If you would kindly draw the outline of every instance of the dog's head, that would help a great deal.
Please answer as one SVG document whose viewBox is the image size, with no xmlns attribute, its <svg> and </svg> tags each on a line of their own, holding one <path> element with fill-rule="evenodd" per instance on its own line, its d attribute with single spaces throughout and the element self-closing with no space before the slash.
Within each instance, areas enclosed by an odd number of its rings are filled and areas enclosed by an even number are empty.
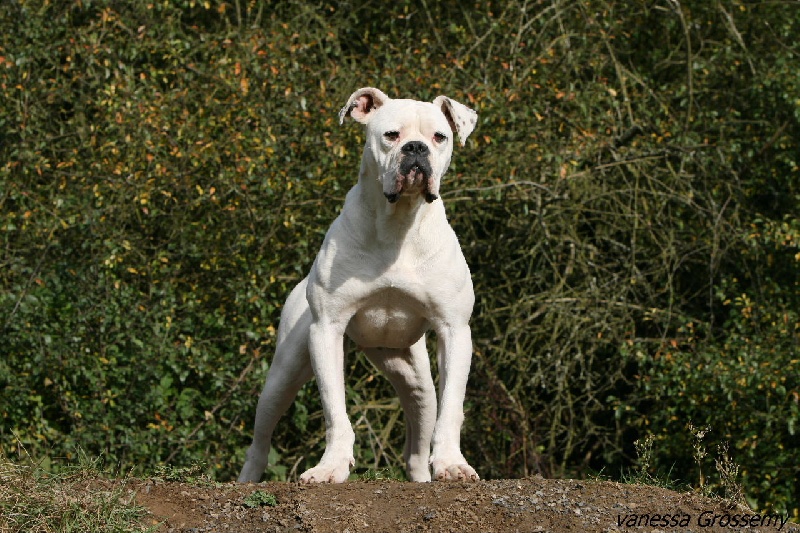
<svg viewBox="0 0 800 533">
<path fill-rule="evenodd" d="M 456 134 L 463 145 L 477 123 L 477 112 L 445 96 L 439 96 L 431 102 L 423 102 L 407 99 L 392 99 L 376 88 L 362 88 L 353 93 L 339 115 L 341 124 L 348 115 L 367 127 L 367 138 L 364 155 L 371 158 L 378 167 L 377 171 L 383 187 L 383 192 L 389 202 L 394 203 L 403 195 L 421 195 L 429 204 L 438 198 L 440 180 L 448 168 L 453 148 L 453 138 Z"/>
</svg>

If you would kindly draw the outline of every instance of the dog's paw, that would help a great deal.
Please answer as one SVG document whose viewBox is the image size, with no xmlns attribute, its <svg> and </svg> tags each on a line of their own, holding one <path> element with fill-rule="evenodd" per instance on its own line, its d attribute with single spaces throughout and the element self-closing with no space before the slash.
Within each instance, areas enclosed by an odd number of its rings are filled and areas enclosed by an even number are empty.
<svg viewBox="0 0 800 533">
<path fill-rule="evenodd" d="M 478 481 L 480 478 L 474 469 L 461 457 L 459 461 L 433 460 L 431 463 L 433 470 L 433 478 L 437 481 Z"/>
<path fill-rule="evenodd" d="M 414 468 L 406 467 L 406 473 L 409 481 L 416 482 L 431 482 L 431 476 L 430 469 L 427 464 L 423 467 L 418 468 Z"/>
<path fill-rule="evenodd" d="M 300 476 L 300 483 L 304 484 L 323 483 L 343 483 L 349 478 L 350 469 L 354 464 L 353 458 L 336 462 L 332 461 L 324 461 L 315 467 L 308 470 Z"/>
</svg>

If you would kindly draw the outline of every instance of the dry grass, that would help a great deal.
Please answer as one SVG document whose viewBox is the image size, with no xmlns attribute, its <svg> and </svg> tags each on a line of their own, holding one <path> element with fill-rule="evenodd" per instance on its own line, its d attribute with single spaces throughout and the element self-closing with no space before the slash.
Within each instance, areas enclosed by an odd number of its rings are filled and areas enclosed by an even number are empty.
<svg viewBox="0 0 800 533">
<path fill-rule="evenodd" d="M 136 532 L 153 530 L 142 525 L 139 520 L 143 513 L 142 509 L 134 504 L 124 488 L 124 484 L 109 485 L 97 480 L 102 477 L 97 468 L 97 462 L 82 461 L 81 465 L 59 474 L 46 473 L 37 465 L 26 465 L 13 462 L 0 454 L 0 533 L 119 532 Z"/>
</svg>

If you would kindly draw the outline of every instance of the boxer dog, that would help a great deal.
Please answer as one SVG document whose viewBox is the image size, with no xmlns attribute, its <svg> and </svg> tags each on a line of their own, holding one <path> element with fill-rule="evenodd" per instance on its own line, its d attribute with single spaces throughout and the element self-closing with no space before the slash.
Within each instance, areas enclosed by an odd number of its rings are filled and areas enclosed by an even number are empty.
<svg viewBox="0 0 800 533">
<path fill-rule="evenodd" d="M 469 321 L 475 299 L 470 272 L 439 195 L 441 180 L 449 166 L 456 134 L 463 145 L 477 123 L 477 112 L 444 95 L 429 102 L 391 98 L 376 88 L 362 88 L 353 93 L 338 115 L 342 124 L 347 116 L 366 126 L 366 139 L 357 184 L 347 193 L 343 209 L 329 229 L 308 276 L 291 291 L 281 315 L 275 356 L 258 402 L 253 439 L 239 482 L 258 482 L 265 469 L 273 430 L 303 384 L 315 377 L 320 391 L 326 429 L 326 447 L 319 464 L 300 475 L 303 483 L 345 482 L 354 464 L 353 451 L 355 437 L 346 408 L 344 374 L 345 341 L 349 336 L 391 383 L 399 396 L 405 417 L 406 437 L 404 457 L 408 479 L 420 482 L 435 480 L 479 480 L 477 472 L 468 464 L 460 449 L 464 399 L 472 352 Z M 425 339 L 428 329 L 436 332 L 440 378 L 438 406 Z"/>
</svg>

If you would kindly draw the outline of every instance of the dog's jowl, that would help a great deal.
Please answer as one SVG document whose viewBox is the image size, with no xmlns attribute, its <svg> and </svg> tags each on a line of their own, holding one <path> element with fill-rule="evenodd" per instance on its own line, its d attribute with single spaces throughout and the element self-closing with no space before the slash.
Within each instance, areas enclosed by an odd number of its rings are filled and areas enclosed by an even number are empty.
<svg viewBox="0 0 800 533">
<path fill-rule="evenodd" d="M 456 101 L 441 95 L 432 102 L 390 98 L 376 88 L 363 88 L 353 93 L 339 114 L 342 123 L 348 116 L 366 127 L 366 139 L 357 182 L 347 195 L 342 212 L 330 227 L 308 276 L 289 295 L 281 316 L 275 356 L 257 406 L 254 435 L 239 481 L 259 481 L 266 466 L 273 430 L 303 384 L 315 377 L 320 391 L 326 427 L 326 447 L 319 464 L 300 475 L 302 483 L 345 482 L 354 463 L 353 450 L 355 436 L 346 410 L 344 372 L 344 338 L 348 336 L 389 379 L 400 398 L 406 421 L 405 459 L 408 478 L 414 481 L 445 480 L 478 480 L 478 475 L 463 456 L 460 447 L 463 406 L 472 350 L 469 321 L 475 299 L 470 273 L 455 234 L 447 220 L 440 194 L 441 181 L 448 168 L 456 136 L 463 145 L 477 123 L 477 113 Z M 438 404 L 425 339 L 427 330 L 436 331 L 440 377 Z"/>
</svg>

